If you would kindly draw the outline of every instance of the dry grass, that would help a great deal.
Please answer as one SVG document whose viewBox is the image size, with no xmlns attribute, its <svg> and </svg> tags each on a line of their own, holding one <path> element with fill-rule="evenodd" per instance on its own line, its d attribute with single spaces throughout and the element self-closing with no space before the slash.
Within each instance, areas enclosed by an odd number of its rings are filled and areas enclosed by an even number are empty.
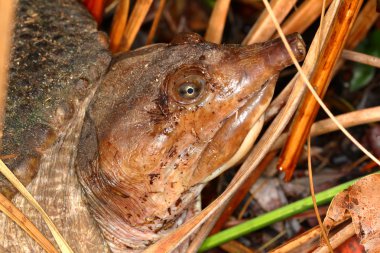
<svg viewBox="0 0 380 253">
<path fill-rule="evenodd" d="M 123 35 L 127 22 L 130 4 L 130 0 L 121 0 L 116 9 L 115 15 L 114 16 L 110 34 L 110 48 L 113 53 L 116 53 L 119 49 Z"/>
<path fill-rule="evenodd" d="M 160 0 L 159 6 L 154 18 L 151 28 L 149 32 L 146 44 L 151 44 L 153 41 L 155 34 L 157 30 L 158 26 L 160 20 L 166 3 L 166 0 Z"/>
<path fill-rule="evenodd" d="M 248 45 L 260 42 L 263 42 L 270 39 L 274 35 L 276 31 L 275 27 L 271 21 L 271 17 L 267 11 L 263 11 L 259 18 L 255 23 L 242 43 L 244 45 Z M 272 0 L 271 5 L 275 16 L 279 21 L 281 23 L 292 9 L 297 1 L 295 0 Z"/>
<path fill-rule="evenodd" d="M 213 9 L 205 36 L 205 40 L 211 42 L 219 44 L 221 43 L 226 20 L 229 8 L 230 2 L 230 0 L 217 0 Z"/>
<path fill-rule="evenodd" d="M 125 30 L 123 34 L 121 43 L 119 47 L 118 51 L 124 52 L 130 50 L 131 47 L 143 22 L 146 16 L 153 1 L 154 0 L 137 0 L 134 7 L 130 17 L 127 23 Z"/>
</svg>

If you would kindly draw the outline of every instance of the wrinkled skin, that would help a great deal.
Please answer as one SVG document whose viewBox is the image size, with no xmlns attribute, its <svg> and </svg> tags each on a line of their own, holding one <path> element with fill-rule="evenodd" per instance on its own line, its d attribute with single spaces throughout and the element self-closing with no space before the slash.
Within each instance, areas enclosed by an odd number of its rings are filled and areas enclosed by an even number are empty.
<svg viewBox="0 0 380 253">
<path fill-rule="evenodd" d="M 281 41 L 276 40 L 250 46 L 220 45 L 203 42 L 201 38 L 194 34 L 179 35 L 170 45 L 160 44 L 115 57 L 86 117 L 80 141 L 77 162 L 77 171 L 91 210 L 112 250 L 116 252 L 126 252 L 133 249 L 138 251 L 155 242 L 163 235 L 181 224 L 192 215 L 197 197 L 205 184 L 241 159 L 253 144 L 263 124 L 262 115 L 271 100 L 279 71 L 290 65 L 291 61 Z M 305 48 L 299 35 L 290 35 L 288 39 L 298 60 L 304 58 Z"/>
</svg>

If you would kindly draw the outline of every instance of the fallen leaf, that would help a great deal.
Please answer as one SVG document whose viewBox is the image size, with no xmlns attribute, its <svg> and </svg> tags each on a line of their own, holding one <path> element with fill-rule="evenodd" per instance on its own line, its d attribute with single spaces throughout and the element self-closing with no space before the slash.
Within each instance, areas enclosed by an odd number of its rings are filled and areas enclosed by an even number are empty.
<svg viewBox="0 0 380 253">
<path fill-rule="evenodd" d="M 335 197 L 331 203 L 324 222 L 325 226 L 328 232 L 332 227 L 337 225 L 351 217 L 354 227 L 355 232 L 360 239 L 360 243 L 365 247 L 366 252 L 372 253 L 376 252 L 380 252 L 380 187 L 380 174 L 372 174 L 359 180 L 345 191 L 342 192 Z"/>
</svg>

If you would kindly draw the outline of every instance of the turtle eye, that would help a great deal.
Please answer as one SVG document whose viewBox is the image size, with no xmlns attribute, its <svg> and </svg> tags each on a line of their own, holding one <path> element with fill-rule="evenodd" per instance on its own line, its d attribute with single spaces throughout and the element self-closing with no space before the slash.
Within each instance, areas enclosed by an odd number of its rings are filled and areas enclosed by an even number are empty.
<svg viewBox="0 0 380 253">
<path fill-rule="evenodd" d="M 191 80 L 187 82 L 181 83 L 183 84 L 178 85 L 177 90 L 178 95 L 183 99 L 192 100 L 196 99 L 202 92 L 204 88 L 204 80 L 195 78 L 192 78 L 195 80 Z"/>
<path fill-rule="evenodd" d="M 204 96 L 205 91 L 207 82 L 205 73 L 202 69 L 194 67 L 189 67 L 187 68 L 183 68 L 176 71 L 170 78 L 168 86 L 168 92 L 171 97 L 177 102 L 183 104 L 190 104 L 199 103 Z"/>
</svg>

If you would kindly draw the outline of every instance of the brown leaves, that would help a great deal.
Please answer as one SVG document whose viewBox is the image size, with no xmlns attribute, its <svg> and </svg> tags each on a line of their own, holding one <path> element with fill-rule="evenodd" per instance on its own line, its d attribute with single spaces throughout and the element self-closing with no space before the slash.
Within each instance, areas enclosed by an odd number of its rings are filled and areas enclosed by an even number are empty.
<svg viewBox="0 0 380 253">
<path fill-rule="evenodd" d="M 333 227 L 351 217 L 355 233 L 357 234 L 360 239 L 360 243 L 364 246 L 367 252 L 380 252 L 380 195 L 380 174 L 374 174 L 365 177 L 356 182 L 356 183 L 345 191 L 337 195 L 333 200 L 330 206 L 325 219 L 324 224 L 328 231 Z"/>
</svg>

